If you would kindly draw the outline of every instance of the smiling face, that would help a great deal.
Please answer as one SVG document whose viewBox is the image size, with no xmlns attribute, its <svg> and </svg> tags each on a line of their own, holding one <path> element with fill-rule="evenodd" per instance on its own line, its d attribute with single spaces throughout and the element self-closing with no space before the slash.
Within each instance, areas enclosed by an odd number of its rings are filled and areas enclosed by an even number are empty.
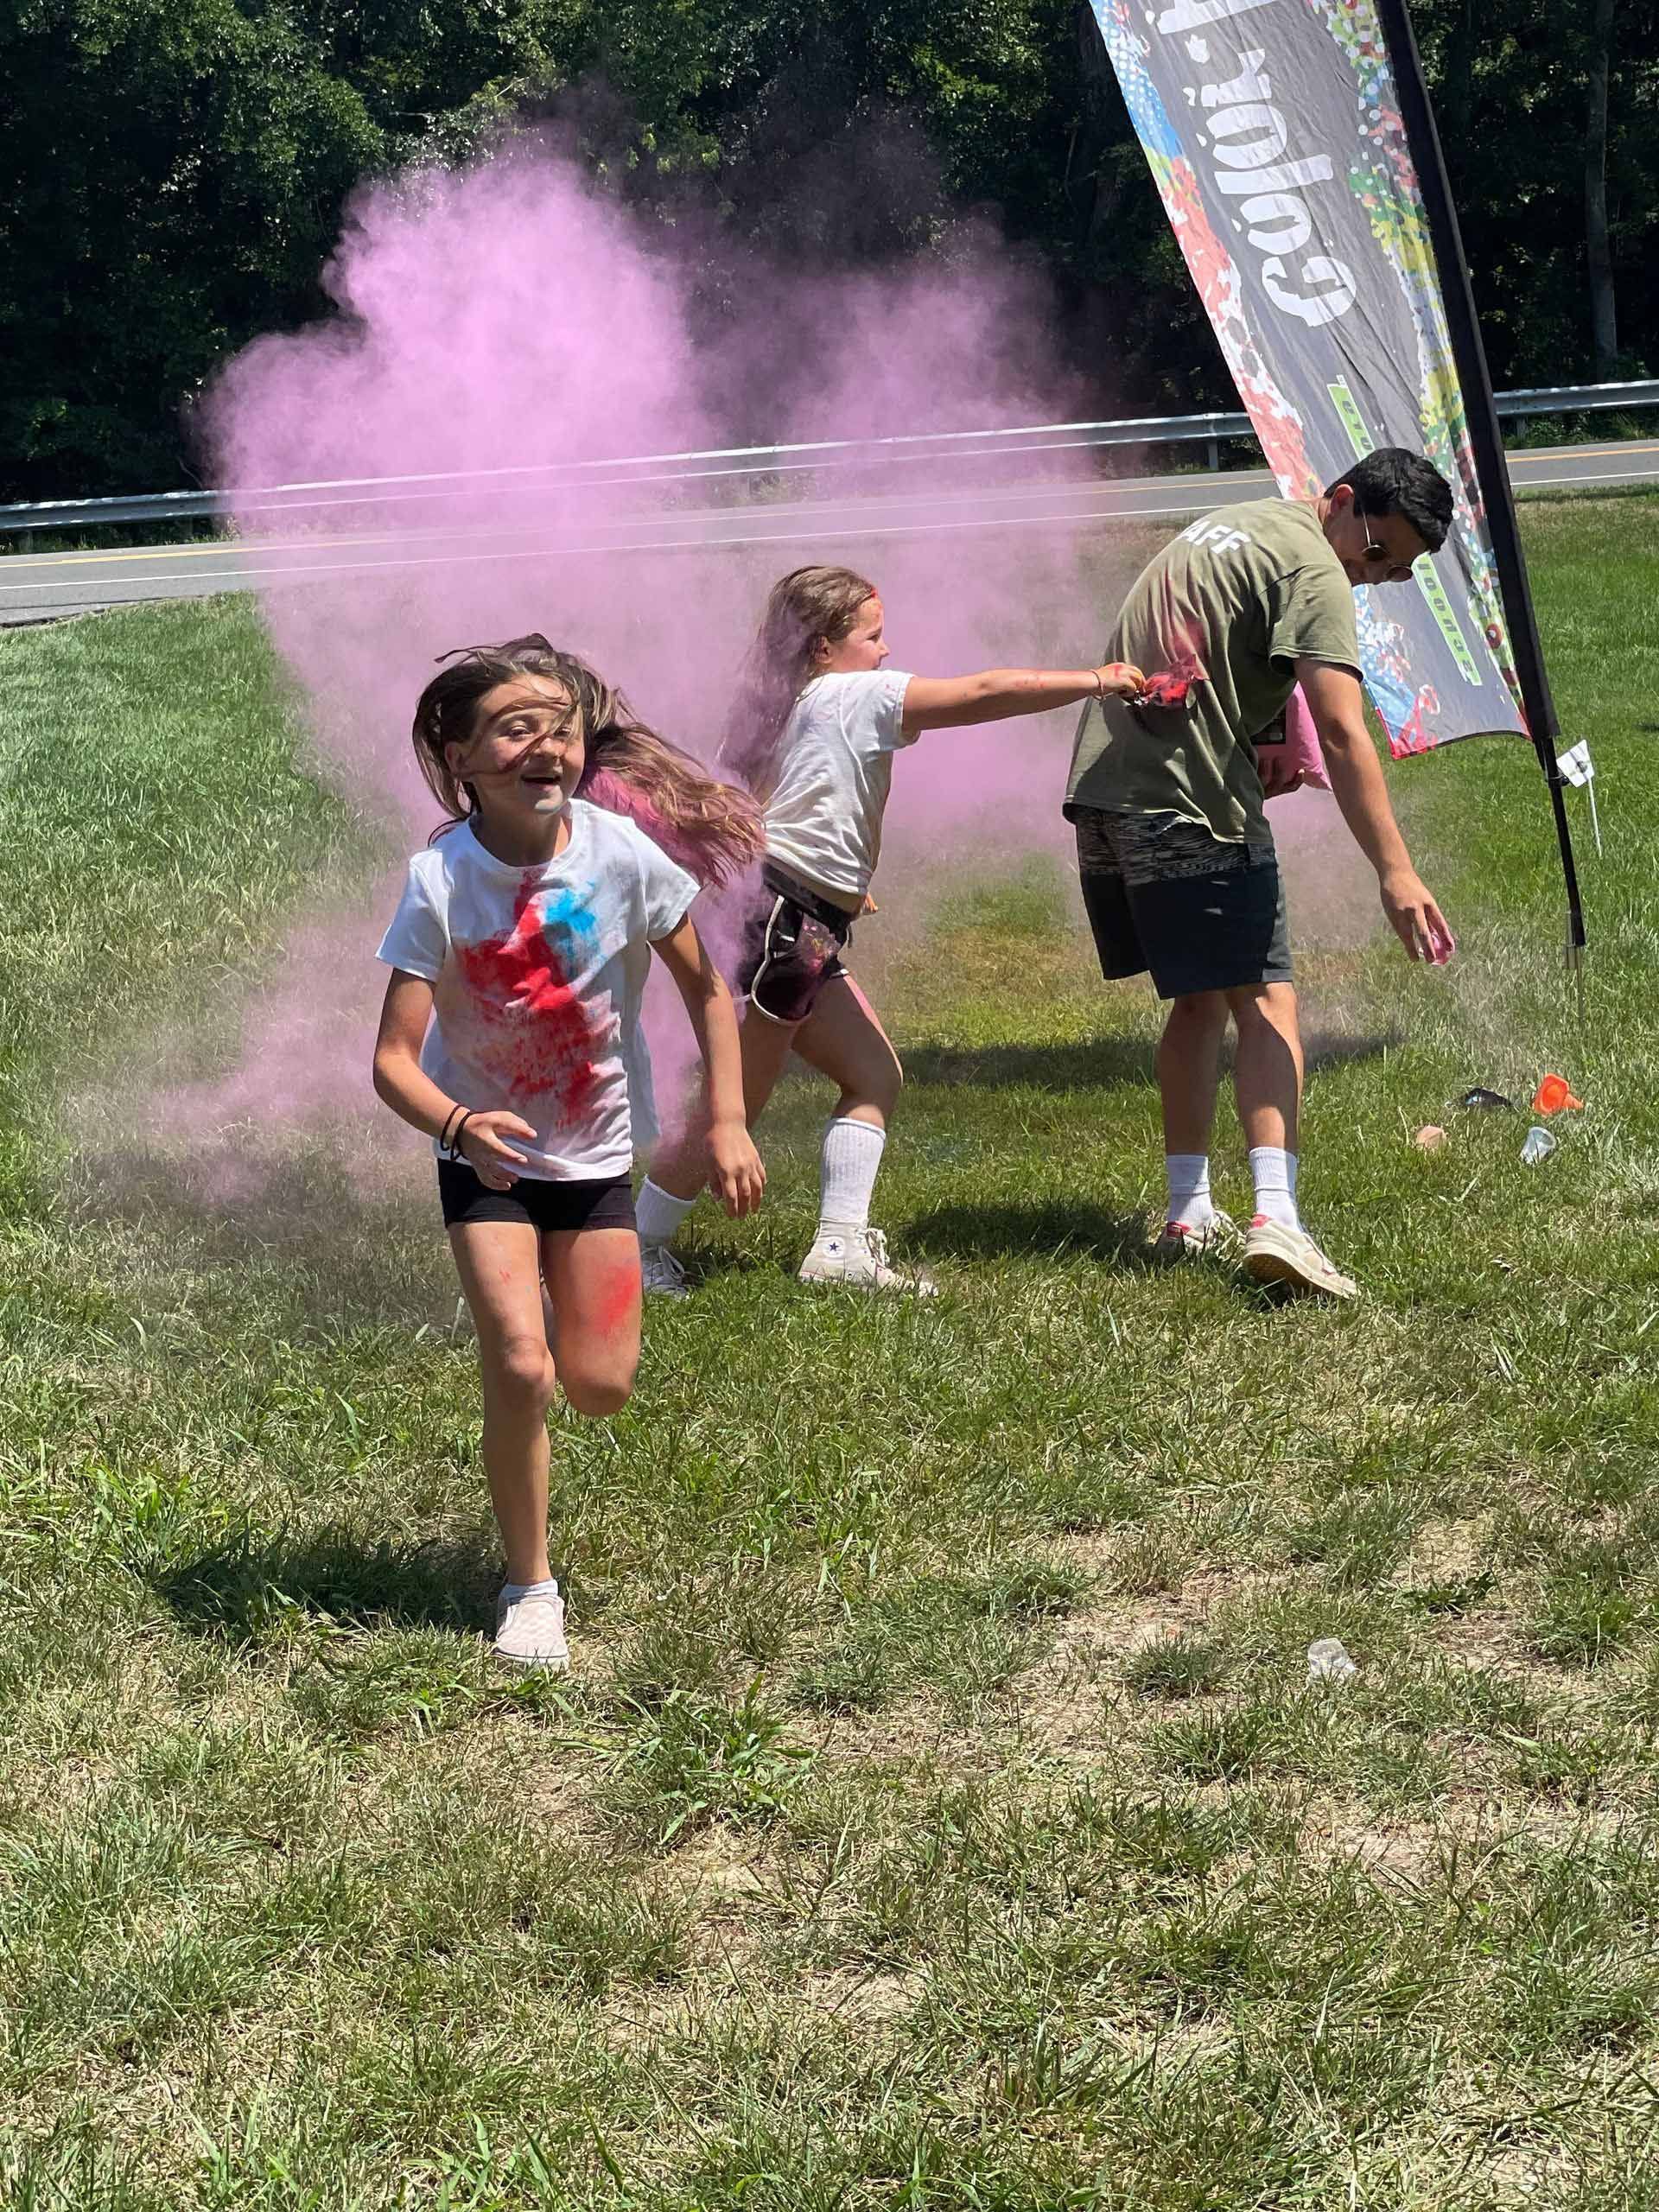
<svg viewBox="0 0 1659 2212">
<path fill-rule="evenodd" d="M 814 666 L 817 673 L 867 671 L 880 669 L 890 654 L 884 638 L 884 610 L 879 596 L 873 594 L 858 607 L 850 632 L 836 642 L 820 638 L 814 649 Z"/>
<path fill-rule="evenodd" d="M 1332 493 L 1324 531 L 1352 586 L 1409 582 L 1414 573 L 1414 563 L 1428 550 L 1427 544 L 1402 514 L 1370 515 L 1358 504 L 1351 486 L 1338 485 Z"/>
<path fill-rule="evenodd" d="M 553 678 L 525 674 L 495 685 L 478 701 L 471 736 L 464 742 L 452 741 L 444 748 L 446 762 L 457 779 L 473 786 L 484 823 L 524 830 L 557 821 L 580 782 L 585 764 L 585 746 L 580 719 L 569 693 Z"/>
</svg>

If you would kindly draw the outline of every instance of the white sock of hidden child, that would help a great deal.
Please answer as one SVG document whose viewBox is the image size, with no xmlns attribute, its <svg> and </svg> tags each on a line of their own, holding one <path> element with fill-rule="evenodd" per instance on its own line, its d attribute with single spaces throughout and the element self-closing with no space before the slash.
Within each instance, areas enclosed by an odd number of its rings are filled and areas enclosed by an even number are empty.
<svg viewBox="0 0 1659 2212">
<path fill-rule="evenodd" d="M 1166 1220 L 1197 1230 L 1206 1226 L 1214 1219 L 1215 1211 L 1210 1190 L 1209 1155 L 1204 1154 L 1166 1154 L 1166 1165 L 1168 1189 L 1168 1203 Z"/>
<path fill-rule="evenodd" d="M 1300 1226 L 1296 1201 L 1297 1154 L 1273 1146 L 1252 1147 L 1248 1155 L 1255 1187 L 1255 1214 L 1297 1230 Z"/>
<path fill-rule="evenodd" d="M 641 1245 L 665 1245 L 671 1243 L 684 1219 L 696 1202 L 696 1198 L 681 1198 L 659 1188 L 648 1177 L 642 1184 L 636 1205 L 636 1224 Z"/>
<path fill-rule="evenodd" d="M 870 1203 L 886 1141 L 885 1132 L 869 1122 L 842 1116 L 829 1122 L 823 1142 L 820 1233 L 831 1230 L 845 1232 L 861 1231 L 868 1227 Z"/>
</svg>

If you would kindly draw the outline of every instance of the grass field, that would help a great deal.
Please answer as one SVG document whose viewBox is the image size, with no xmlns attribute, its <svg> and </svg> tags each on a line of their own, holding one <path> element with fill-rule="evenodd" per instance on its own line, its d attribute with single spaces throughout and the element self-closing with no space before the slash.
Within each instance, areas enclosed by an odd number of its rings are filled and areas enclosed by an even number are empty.
<svg viewBox="0 0 1659 2212">
<path fill-rule="evenodd" d="M 1314 1224 L 1369 1292 L 1354 1311 L 1271 1306 L 1217 1273 L 1152 1274 L 1138 1256 L 1158 1164 L 1150 1000 L 1094 982 L 1065 884 L 1041 866 L 948 896 L 879 979 L 912 1075 L 880 1209 L 895 1244 L 947 1281 L 925 1308 L 814 1298 L 788 1277 L 812 1224 L 820 1092 L 787 1090 L 769 1125 L 770 1204 L 753 1225 L 699 1216 L 694 1301 L 651 1312 L 639 1395 L 613 1422 L 555 1419 L 556 1562 L 571 1592 L 578 1664 L 563 1686 L 501 1679 L 481 1639 L 497 1566 L 477 1457 L 476 1382 L 423 1177 L 360 1190 L 321 1136 L 289 1146 L 245 1205 L 214 1206 L 184 1151 L 137 1128 L 149 1037 L 213 1066 L 232 1008 L 316 886 L 346 881 L 375 835 L 315 778 L 249 613 L 232 601 L 111 616 L 6 639 L 0 1337 L 0 2200 L 48 2208 L 573 2207 L 1246 2212 L 1246 2208 L 1659 2208 L 1659 1053 L 1654 1039 L 1659 501 L 1528 506 L 1541 616 L 1566 727 L 1596 741 L 1607 858 L 1580 837 L 1595 953 L 1587 1028 L 1576 1028 L 1560 975 L 1560 893 L 1541 780 L 1524 746 L 1468 745 L 1393 778 L 1421 862 L 1459 929 L 1458 965 L 1426 976 L 1379 940 L 1307 944 L 1303 975 L 1317 1044 L 1304 1147 Z M 1525 1119 L 1448 1111 L 1471 1082 L 1522 1094 L 1550 1066 L 1590 1102 L 1541 1169 L 1518 1163 Z M 1361 1670 L 1343 1692 L 1307 1688 L 1306 1647 L 1341 1637 Z M 1242 1204 L 1238 1135 L 1224 1116 L 1222 1198 Z"/>
</svg>

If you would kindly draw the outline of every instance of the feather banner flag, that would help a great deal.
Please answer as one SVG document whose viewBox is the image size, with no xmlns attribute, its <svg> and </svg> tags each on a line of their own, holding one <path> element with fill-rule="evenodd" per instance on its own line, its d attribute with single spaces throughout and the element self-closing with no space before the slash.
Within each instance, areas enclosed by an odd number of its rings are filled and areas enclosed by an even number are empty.
<svg viewBox="0 0 1659 2212">
<path fill-rule="evenodd" d="M 1367 686 L 1396 757 L 1473 734 L 1526 728 L 1488 520 L 1418 172 L 1409 146 L 1387 40 L 1371 0 L 1092 0 L 1093 10 L 1166 211 L 1246 410 L 1284 497 L 1311 499 L 1376 446 L 1403 446 L 1427 455 L 1455 489 L 1455 524 L 1440 556 L 1418 562 L 1414 589 L 1366 588 L 1357 592 L 1359 639 Z"/>
</svg>

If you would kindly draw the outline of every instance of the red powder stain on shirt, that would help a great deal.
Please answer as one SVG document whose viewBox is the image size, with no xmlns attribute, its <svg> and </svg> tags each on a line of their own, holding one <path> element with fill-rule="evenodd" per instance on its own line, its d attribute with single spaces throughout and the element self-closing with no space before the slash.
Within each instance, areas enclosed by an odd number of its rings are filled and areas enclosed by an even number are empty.
<svg viewBox="0 0 1659 2212">
<path fill-rule="evenodd" d="M 1191 689 L 1191 679 L 1173 671 L 1159 671 L 1147 676 L 1141 695 L 1143 703 L 1163 708 L 1173 708 L 1185 705 Z"/>
<path fill-rule="evenodd" d="M 513 925 L 507 932 L 455 950 L 475 1013 L 505 1050 L 503 1071 L 512 1094 L 522 1098 L 550 1098 L 566 1120 L 577 1119 L 592 1097 L 600 1079 L 592 1052 L 596 1040 L 588 1010 L 569 979 L 556 948 L 549 938 L 535 910 L 535 880 L 526 877 L 515 897 Z"/>
</svg>

